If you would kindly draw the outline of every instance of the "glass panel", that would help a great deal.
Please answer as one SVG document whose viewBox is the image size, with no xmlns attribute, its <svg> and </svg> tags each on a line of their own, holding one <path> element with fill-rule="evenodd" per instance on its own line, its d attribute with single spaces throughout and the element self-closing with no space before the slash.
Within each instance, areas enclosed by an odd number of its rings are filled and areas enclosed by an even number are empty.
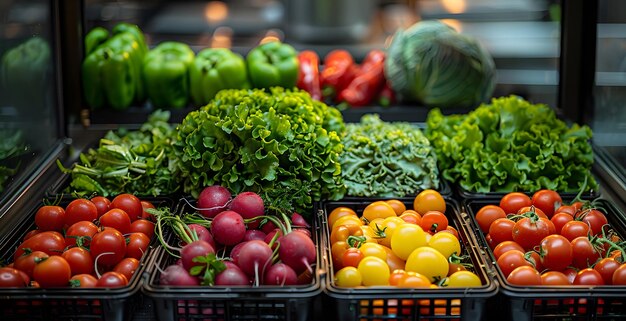
<svg viewBox="0 0 626 321">
<path fill-rule="evenodd" d="M 598 145 L 604 147 L 605 151 L 611 156 L 622 174 L 626 173 L 626 2 L 617 0 L 601 0 L 599 3 L 597 52 L 596 65 L 595 107 L 592 124 L 594 133 L 594 142 Z"/>
<path fill-rule="evenodd" d="M 8 197 L 10 189 L 17 187 L 23 179 L 39 165 L 45 153 L 57 138 L 57 116 L 55 76 L 52 38 L 53 34 L 51 5 L 49 1 L 1 1 L 0 6 L 0 198 Z"/>
</svg>

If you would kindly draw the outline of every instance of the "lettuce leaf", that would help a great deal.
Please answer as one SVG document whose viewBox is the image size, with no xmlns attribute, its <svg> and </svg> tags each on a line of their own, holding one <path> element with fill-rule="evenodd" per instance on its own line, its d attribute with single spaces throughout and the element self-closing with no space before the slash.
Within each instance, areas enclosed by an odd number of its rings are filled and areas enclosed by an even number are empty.
<svg viewBox="0 0 626 321">
<path fill-rule="evenodd" d="M 178 139 L 176 147 L 180 160 L 184 192 L 196 197 L 204 187 L 216 184 L 224 186 L 236 194 L 245 191 L 258 192 L 269 206 L 286 210 L 296 210 L 306 214 L 312 207 L 312 202 L 324 199 L 337 200 L 344 196 L 345 189 L 342 181 L 339 155 L 343 148 L 340 138 L 345 130 L 343 118 L 337 110 L 311 98 L 306 92 L 272 87 L 269 92 L 257 89 L 247 90 L 226 90 L 219 92 L 212 102 L 198 110 L 188 114 L 177 129 Z"/>
<path fill-rule="evenodd" d="M 484 104 L 466 115 L 454 115 L 444 116 L 438 108 L 429 111 L 425 133 L 435 148 L 440 168 L 445 179 L 457 183 L 467 191 L 480 193 L 491 192 L 530 191 L 546 188 L 564 192 L 578 192 L 583 186 L 586 178 L 588 182 L 586 191 L 598 189 L 597 183 L 591 173 L 593 154 L 590 142 L 592 135 L 590 127 L 574 124 L 570 126 L 558 119 L 551 108 L 542 104 L 533 104 L 515 96 L 492 99 L 491 104 Z"/>
</svg>

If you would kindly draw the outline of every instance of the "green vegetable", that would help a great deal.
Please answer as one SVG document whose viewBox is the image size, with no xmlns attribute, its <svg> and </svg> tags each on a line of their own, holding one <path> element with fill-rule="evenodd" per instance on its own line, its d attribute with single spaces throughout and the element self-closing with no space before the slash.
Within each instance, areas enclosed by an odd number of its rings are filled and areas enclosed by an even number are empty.
<svg viewBox="0 0 626 321">
<path fill-rule="evenodd" d="M 87 196 L 94 193 L 105 196 L 116 195 L 122 193 L 130 193 L 143 196 L 155 196 L 172 194 L 179 190 L 180 182 L 180 175 L 177 164 L 178 160 L 173 147 L 176 136 L 174 126 L 168 123 L 170 114 L 166 111 L 155 111 L 138 131 L 130 131 L 123 129 L 108 132 L 100 142 L 99 148 L 91 149 L 80 155 L 80 162 L 73 165 L 71 169 L 67 169 L 57 162 L 62 171 L 71 174 L 71 183 L 68 191 Z"/>
<path fill-rule="evenodd" d="M 0 193 L 4 190 L 5 186 L 9 179 L 17 173 L 20 167 L 22 161 L 17 157 L 23 155 L 31 149 L 26 144 L 21 130 L 9 129 L 0 129 Z"/>
<path fill-rule="evenodd" d="M 156 108 L 182 108 L 187 105 L 189 97 L 189 69 L 194 59 L 194 53 L 189 46 L 183 43 L 175 42 L 163 42 L 146 55 L 143 64 L 143 74 L 149 99 Z"/>
<path fill-rule="evenodd" d="M 180 158 L 184 180 L 184 192 L 196 197 L 204 187 L 216 184 L 224 186 L 235 194 L 245 191 L 258 192 L 263 198 L 267 207 L 281 208 L 286 210 L 295 209 L 304 213 L 311 208 L 312 202 L 326 199 L 337 200 L 344 194 L 339 158 L 342 148 L 340 138 L 345 129 L 341 115 L 337 110 L 311 98 L 307 92 L 297 90 L 291 91 L 276 87 L 267 92 L 263 90 L 224 90 L 219 92 L 211 103 L 199 110 L 189 113 L 178 128 L 178 141 L 176 145 Z"/>
<path fill-rule="evenodd" d="M 401 30 L 396 33 L 388 50 L 385 62 L 385 75 L 391 86 L 399 95 L 402 100 L 417 101 L 429 106 L 440 107 L 473 107 L 487 100 L 492 94 L 495 84 L 495 66 L 493 60 L 487 51 L 474 39 L 458 33 L 452 28 L 439 21 L 423 21 L 415 24 L 406 30 Z"/>
<path fill-rule="evenodd" d="M 386 123 L 374 114 L 362 116 L 360 123 L 346 125 L 346 135 L 342 140 L 345 149 L 340 158 L 343 179 L 346 186 L 348 195 L 372 197 L 393 197 L 413 195 L 419 190 L 439 187 L 439 173 L 434 149 L 418 127 L 404 122 Z"/>
<path fill-rule="evenodd" d="M 190 83 L 191 97 L 196 105 L 206 105 L 214 98 L 217 92 L 223 89 L 242 89 L 251 88 L 248 79 L 245 61 L 241 55 L 234 53 L 230 50 L 225 48 L 208 48 L 199 52 L 190 68 Z"/>
<path fill-rule="evenodd" d="M 269 88 L 273 86 L 278 86 L 289 89 L 296 87 L 299 67 L 299 63 L 295 49 L 290 45 L 275 41 L 272 41 L 258 46 L 251 50 L 246 57 L 248 70 L 251 82 L 254 88 Z"/>
<path fill-rule="evenodd" d="M 551 108 L 542 104 L 532 104 L 516 96 L 496 98 L 489 104 L 483 104 L 467 115 L 456 115 L 444 116 L 439 109 L 434 109 L 428 114 L 426 134 L 435 148 L 440 168 L 445 179 L 459 183 L 461 187 L 470 192 L 493 192 L 532 191 L 544 188 L 564 192 L 574 192 L 580 190 L 587 178 L 587 190 L 597 190 L 597 183 L 591 173 L 593 154 L 590 142 L 592 135 L 590 127 L 573 124 L 570 128 L 562 121 L 558 119 Z"/>
<path fill-rule="evenodd" d="M 136 101 L 142 101 L 145 97 L 143 81 L 141 75 L 142 64 L 145 54 L 145 41 L 141 32 L 136 26 L 123 24 L 124 28 L 116 26 L 113 30 L 113 36 L 105 41 L 103 30 L 97 28 L 89 33 L 86 37 L 86 50 L 88 54 L 83 62 L 82 69 L 82 79 L 85 99 L 92 108 L 100 108 L 107 105 L 117 109 L 125 109 Z"/>
<path fill-rule="evenodd" d="M 52 58 L 49 44 L 44 39 L 37 37 L 33 37 L 13 48 L 6 51 L 2 57 L 0 65 L 0 86 L 8 102 L 21 109 L 33 110 L 33 107 L 41 109 L 37 113 L 41 113 L 48 97 L 45 95 L 50 81 L 49 76 L 50 67 L 52 64 Z"/>
<path fill-rule="evenodd" d="M 100 27 L 96 27 L 91 29 L 85 37 L 85 55 L 87 56 L 95 50 L 99 46 L 108 40 L 109 36 L 109 31 L 104 28 Z"/>
</svg>

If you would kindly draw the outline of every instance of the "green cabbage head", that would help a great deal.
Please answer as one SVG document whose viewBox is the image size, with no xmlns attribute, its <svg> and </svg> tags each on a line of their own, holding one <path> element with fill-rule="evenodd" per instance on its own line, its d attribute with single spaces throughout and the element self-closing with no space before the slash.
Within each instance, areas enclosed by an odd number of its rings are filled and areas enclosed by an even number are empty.
<svg viewBox="0 0 626 321">
<path fill-rule="evenodd" d="M 417 23 L 405 30 L 399 30 L 394 36 L 388 51 L 385 63 L 385 75 L 394 91 L 405 101 L 416 101 L 428 106 L 441 107 L 474 107 L 487 100 L 491 97 L 495 84 L 495 66 L 492 57 L 475 39 L 459 33 L 449 26 L 439 21 L 423 21 Z"/>
</svg>

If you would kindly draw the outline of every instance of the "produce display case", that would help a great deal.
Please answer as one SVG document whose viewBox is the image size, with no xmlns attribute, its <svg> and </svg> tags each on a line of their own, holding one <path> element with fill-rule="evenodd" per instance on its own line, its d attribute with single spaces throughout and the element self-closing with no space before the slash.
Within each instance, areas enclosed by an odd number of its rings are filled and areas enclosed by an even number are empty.
<svg viewBox="0 0 626 321">
<path fill-rule="evenodd" d="M 583 320 L 605 320 L 610 319 L 617 320 L 626 317 L 626 308 L 624 304 L 626 286 L 620 285 L 584 286 L 535 286 L 531 287 L 517 286 L 509 283 L 496 263 L 496 259 L 492 250 L 488 247 L 487 242 L 475 218 L 476 213 L 485 205 L 499 204 L 500 199 L 467 199 L 463 205 L 467 213 L 466 219 L 477 237 L 481 248 L 493 270 L 500 288 L 495 315 L 504 314 L 508 319 L 517 321 L 528 320 L 560 319 Z M 622 239 L 626 233 L 626 216 L 610 201 L 603 199 L 598 199 L 594 202 L 598 208 L 604 209 L 610 226 Z"/>
<path fill-rule="evenodd" d="M 319 230 L 320 236 L 326 243 L 325 250 L 319 254 L 329 263 L 328 276 L 325 280 L 324 292 L 326 301 L 325 305 L 332 308 L 330 316 L 338 320 L 367 320 L 371 319 L 382 320 L 427 320 L 431 319 L 460 320 L 483 320 L 489 317 L 488 302 L 496 295 L 498 287 L 497 283 L 491 275 L 491 269 L 485 259 L 482 250 L 476 246 L 477 242 L 473 231 L 465 225 L 458 203 L 450 199 L 446 200 L 446 215 L 450 225 L 458 229 L 459 237 L 462 244 L 462 253 L 467 254 L 471 258 L 472 270 L 478 275 L 482 283 L 481 287 L 425 289 L 416 288 L 410 289 L 387 286 L 380 286 L 356 288 L 346 288 L 335 285 L 332 261 L 332 255 L 330 251 L 330 234 L 327 217 L 336 207 L 347 207 L 353 209 L 358 215 L 362 215 L 364 208 L 372 201 L 367 199 L 354 200 L 331 201 L 322 203 L 316 219 L 321 226 Z M 401 199 L 408 209 L 413 206 L 413 199 Z"/>
<path fill-rule="evenodd" d="M 82 94 L 80 61 L 84 60 L 83 37 L 94 26 L 111 26 L 120 21 L 135 23 L 146 30 L 151 46 L 163 40 L 177 40 L 189 43 L 195 52 L 220 39 L 219 27 L 234 25 L 233 51 L 245 54 L 265 36 L 278 36 L 299 50 L 313 49 L 322 56 L 336 48 L 348 48 L 357 60 L 362 60 L 369 50 L 383 48 L 391 26 L 397 26 L 397 18 L 389 18 L 389 12 L 407 8 L 421 13 L 422 18 L 454 19 L 464 31 L 484 41 L 496 60 L 499 78 L 494 96 L 517 94 L 532 101 L 549 103 L 563 119 L 593 126 L 594 174 L 601 189 L 582 196 L 586 199 L 602 198 L 615 213 L 623 213 L 626 208 L 626 174 L 623 153 L 623 83 L 620 62 L 608 54 L 620 52 L 619 43 L 624 37 L 617 3 L 613 1 L 555 1 L 562 6 L 562 24 L 546 21 L 549 7 L 527 2 L 515 3 L 512 10 L 502 7 L 498 19 L 482 24 L 482 19 L 495 16 L 483 7 L 481 1 L 467 1 L 466 12 L 454 13 L 440 1 L 378 1 L 374 7 L 378 9 L 369 24 L 384 27 L 373 32 L 374 38 L 313 40 L 291 31 L 294 24 L 314 23 L 303 18 L 294 22 L 291 13 L 307 7 L 297 1 L 252 1 L 226 1 L 231 16 L 224 22 L 211 22 L 212 16 L 202 16 L 199 21 L 189 13 L 205 13 L 207 3 L 150 1 L 144 3 L 79 0 L 72 1 L 38 0 L 28 3 L 8 2 L 0 5 L 0 25 L 6 30 L 0 38 L 0 56 L 34 35 L 41 35 L 50 46 L 46 88 L 39 90 L 33 86 L 21 89 L 46 98 L 38 104 L 40 112 L 21 110 L 9 98 L 4 87 L 0 86 L 0 130 L 18 128 L 27 131 L 29 147 L 20 157 L 20 170 L 0 195 L 0 236 L 3 254 L 14 246 L 16 238 L 31 224 L 22 213 L 31 213 L 43 197 L 56 195 L 69 185 L 68 175 L 61 172 L 55 162 L 58 158 L 67 167 L 79 158 L 77 153 L 95 144 L 109 130 L 121 127 L 137 129 L 155 108 L 148 102 L 123 111 L 93 110 L 85 104 Z M 487 319 L 500 319 L 484 306 L 494 303 L 521 311 L 517 316 L 525 319 L 531 306 L 537 304 L 531 317 L 553 317 L 552 313 L 577 312 L 581 319 L 623 317 L 618 291 L 599 289 L 585 291 L 539 293 L 500 285 L 501 281 L 480 264 L 485 287 L 474 293 L 447 292 L 440 297 L 446 301 L 431 300 L 427 310 L 417 309 L 412 300 L 418 297 L 434 297 L 431 292 L 419 291 L 401 294 L 387 289 L 358 292 L 333 289 L 331 275 L 318 276 L 314 289 L 298 289 L 298 293 L 255 290 L 250 302 L 245 291 L 205 294 L 207 289 L 175 290 L 154 285 L 158 272 L 146 273 L 145 293 L 137 293 L 134 284 L 131 291 L 83 291 L 85 300 L 99 300 L 102 307 L 112 303 L 112 308 L 100 309 L 98 305 L 88 305 L 89 310 L 77 310 L 83 306 L 68 306 L 71 318 L 117 318 L 134 313 L 134 320 L 177 317 L 221 318 L 221 309 L 245 308 L 238 316 L 243 319 L 262 317 L 295 320 L 342 316 L 351 319 L 398 319 L 392 312 L 407 312 L 406 319 L 468 319 L 481 314 Z M 430 108 L 403 103 L 389 107 L 369 106 L 342 111 L 345 122 L 357 122 L 364 114 L 377 113 L 386 121 L 408 121 L 423 125 Z M 443 181 L 441 192 L 453 203 L 502 196 L 494 193 L 478 194 L 460 190 L 456 185 Z M 8 303 L 18 301 L 31 311 L 39 311 L 39 296 L 26 289 L 0 291 Z M 355 310 L 340 308 L 342 314 L 303 315 L 299 306 L 321 311 L 318 301 L 322 287 L 326 289 L 325 300 L 335 306 L 340 301 Z M 55 290 L 45 290 L 44 297 L 58 303 L 77 302 L 75 295 Z M 426 311 L 457 311 L 458 306 L 448 298 L 462 299 L 460 315 L 428 316 Z M 171 123 L 178 123 L 194 108 L 172 109 Z M 143 266 L 166 263 L 163 251 L 158 250 Z M 255 295 L 271 298 L 267 314 L 258 310 L 265 307 Z M 507 292 L 514 300 L 498 301 L 501 297 L 493 297 L 494 291 Z M 444 114 L 467 113 L 472 108 L 448 108 Z M 484 261 L 478 249 L 468 246 L 475 261 Z M 491 30 L 511 30 L 510 38 L 495 34 Z M 25 320 L 24 310 L 15 310 L 14 317 Z M 469 235 L 469 241 L 480 244 L 480 237 Z M 363 202 L 357 198 L 347 198 L 345 203 Z M 42 302 L 44 309 L 56 309 L 52 305 Z M 597 22 L 596 14 L 610 17 Z M 139 286 L 144 280 L 135 279 L 132 283 Z M 289 312 L 275 314 L 285 306 Z M 462 213 L 454 212 L 454 217 L 464 217 Z M 156 313 L 164 306 L 166 314 Z M 369 11 L 360 15 L 372 18 Z M 554 309 L 552 298 L 559 302 Z M 8 168 L 16 164 L 11 159 Z"/>
</svg>

